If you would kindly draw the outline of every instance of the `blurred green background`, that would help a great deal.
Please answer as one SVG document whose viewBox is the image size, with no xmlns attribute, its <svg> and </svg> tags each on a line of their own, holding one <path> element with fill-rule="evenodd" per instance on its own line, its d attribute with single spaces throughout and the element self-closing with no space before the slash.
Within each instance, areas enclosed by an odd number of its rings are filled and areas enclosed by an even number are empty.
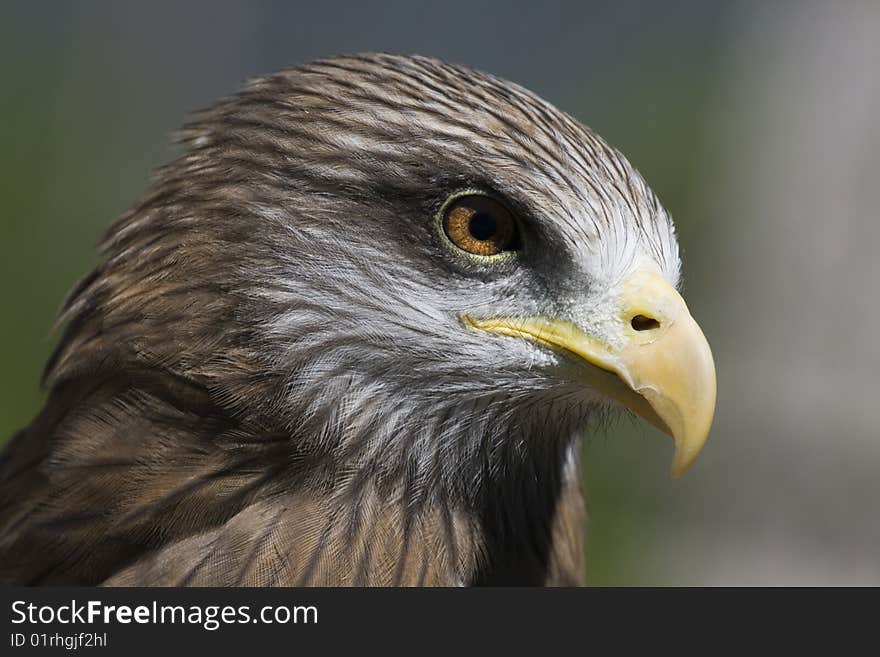
<svg viewBox="0 0 880 657">
<path fill-rule="evenodd" d="M 622 422 L 611 431 L 590 438 L 585 449 L 589 506 L 588 577 L 591 584 L 880 584 L 880 432 L 875 407 L 880 396 L 880 355 L 875 336 L 880 317 L 878 250 L 880 231 L 875 195 L 880 178 L 880 3 L 539 2 L 349 2 L 150 2 L 5 3 L 0 10 L 0 182 L 0 293 L 0 442 L 29 422 L 43 400 L 38 377 L 56 336 L 49 330 L 66 291 L 97 262 L 94 246 L 104 229 L 146 189 L 151 170 L 174 155 L 168 136 L 192 111 L 236 90 L 247 77 L 326 55 L 372 50 L 427 54 L 480 68 L 527 86 L 599 132 L 638 167 L 676 219 L 683 251 L 686 299 L 716 352 L 720 399 L 713 434 L 698 463 L 681 481 L 668 479 L 671 442 L 640 423 Z"/>
</svg>

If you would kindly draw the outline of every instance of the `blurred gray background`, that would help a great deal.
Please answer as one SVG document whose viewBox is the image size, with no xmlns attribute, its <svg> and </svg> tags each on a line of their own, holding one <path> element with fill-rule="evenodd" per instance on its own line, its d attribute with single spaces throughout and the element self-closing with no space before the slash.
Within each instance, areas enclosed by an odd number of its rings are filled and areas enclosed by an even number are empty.
<svg viewBox="0 0 880 657">
<path fill-rule="evenodd" d="M 696 466 L 679 482 L 668 479 L 672 442 L 641 423 L 622 422 L 606 434 L 592 437 L 585 450 L 591 520 L 587 555 L 590 584 L 880 584 L 880 348 L 875 341 L 880 323 L 880 227 L 876 199 L 880 185 L 880 2 L 467 2 L 327 2 L 149 2 L 4 3 L 0 11 L 0 394 L 0 442 L 27 423 L 42 403 L 39 374 L 56 336 L 49 330 L 65 292 L 96 263 L 94 245 L 104 229 L 146 189 L 151 169 L 175 154 L 168 135 L 193 111 L 234 90 L 248 77 L 322 56 L 373 50 L 432 55 L 483 69 L 525 85 L 596 130 L 630 157 L 676 218 L 683 250 L 686 299 L 713 346 L 719 379 L 719 402 L 713 434 Z"/>
</svg>

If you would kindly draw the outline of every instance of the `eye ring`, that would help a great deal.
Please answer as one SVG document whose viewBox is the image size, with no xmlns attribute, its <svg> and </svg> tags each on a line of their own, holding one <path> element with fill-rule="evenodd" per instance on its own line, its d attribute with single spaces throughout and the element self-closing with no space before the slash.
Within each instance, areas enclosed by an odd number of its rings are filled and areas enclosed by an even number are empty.
<svg viewBox="0 0 880 657">
<path fill-rule="evenodd" d="M 517 225 L 513 215 L 500 201 L 484 193 L 476 191 L 469 191 L 450 197 L 438 213 L 439 227 L 446 239 L 457 249 L 482 260 L 503 257 L 515 250 L 517 238 Z"/>
</svg>

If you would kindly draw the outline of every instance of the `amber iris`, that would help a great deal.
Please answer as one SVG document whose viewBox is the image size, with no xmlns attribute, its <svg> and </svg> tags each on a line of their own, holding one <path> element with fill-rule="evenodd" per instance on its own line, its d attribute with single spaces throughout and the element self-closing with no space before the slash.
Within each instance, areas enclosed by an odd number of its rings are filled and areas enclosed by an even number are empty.
<svg viewBox="0 0 880 657">
<path fill-rule="evenodd" d="M 516 235 L 516 226 L 511 213 L 499 202 L 487 196 L 474 194 L 458 198 L 447 207 L 443 215 L 443 229 L 446 235 L 453 244 L 468 253 L 479 256 L 492 256 L 511 249 Z"/>
</svg>

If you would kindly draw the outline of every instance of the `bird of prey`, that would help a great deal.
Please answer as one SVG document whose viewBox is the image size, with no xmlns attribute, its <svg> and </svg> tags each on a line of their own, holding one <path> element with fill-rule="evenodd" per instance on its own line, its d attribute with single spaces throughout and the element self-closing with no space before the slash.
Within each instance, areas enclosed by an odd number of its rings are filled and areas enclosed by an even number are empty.
<svg viewBox="0 0 880 657">
<path fill-rule="evenodd" d="M 610 406 L 625 406 L 674 437 L 673 475 L 687 468 L 706 441 L 715 407 L 715 373 L 710 348 L 678 292 L 680 263 L 673 221 L 625 157 L 580 123 L 514 83 L 429 58 L 371 54 L 323 60 L 255 79 L 235 95 L 196 115 L 180 134 L 181 150 L 140 202 L 113 225 L 101 246 L 104 261 L 70 293 L 62 312 L 64 335 L 46 367 L 47 402 L 36 418 L 7 445 L 0 461 L 0 582 L 5 584 L 164 585 L 576 585 L 584 582 L 584 505 L 579 467 L 580 438 Z"/>
</svg>

